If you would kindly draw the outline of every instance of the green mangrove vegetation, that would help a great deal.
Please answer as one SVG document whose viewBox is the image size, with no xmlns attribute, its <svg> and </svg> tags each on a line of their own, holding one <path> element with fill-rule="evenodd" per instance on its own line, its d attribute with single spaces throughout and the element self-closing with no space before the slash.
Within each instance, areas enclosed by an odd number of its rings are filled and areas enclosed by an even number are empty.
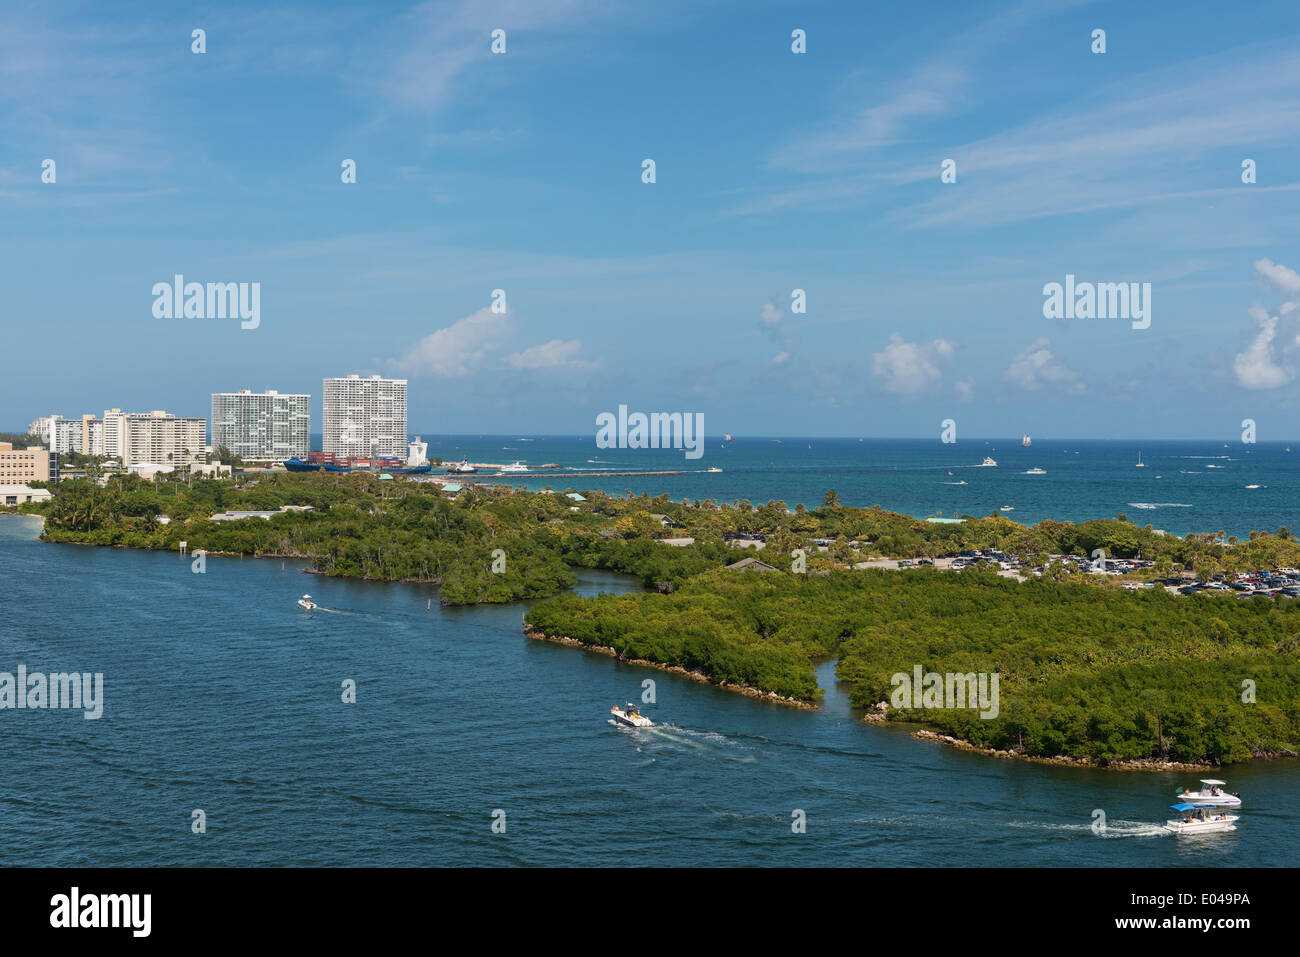
<svg viewBox="0 0 1300 957">
<path fill-rule="evenodd" d="M 976 709 L 891 708 L 888 719 L 923 722 L 975 745 L 1043 757 L 1062 755 L 1104 762 L 1151 758 L 1189 762 L 1225 762 L 1300 749 L 1300 600 L 1247 601 L 1211 596 L 1184 597 L 1159 590 L 1119 592 L 1044 578 L 1021 582 L 987 572 L 952 573 L 925 569 L 905 573 L 870 569 L 818 575 L 716 571 L 698 576 L 669 594 L 553 598 L 531 608 L 526 621 L 537 632 L 616 649 L 621 655 L 698 670 L 717 680 L 741 683 L 805 701 L 818 700 L 815 663 L 834 657 L 855 705 L 865 708 L 890 701 L 894 674 L 913 672 L 1000 675 L 998 714 L 987 719 Z"/>
<path fill-rule="evenodd" d="M 46 541 L 174 550 L 182 543 L 213 553 L 302 558 L 319 574 L 436 583 L 445 605 L 544 598 L 525 617 L 531 634 L 566 639 L 808 703 L 820 700 L 814 665 L 833 658 L 856 706 L 872 709 L 891 700 L 892 675 L 913 671 L 1000 675 L 1000 706 L 994 718 L 972 709 L 888 708 L 887 720 L 918 721 L 979 746 L 1043 757 L 1063 756 L 1105 762 L 1145 759 L 1224 762 L 1300 749 L 1300 601 L 1287 598 L 1242 601 L 1228 595 L 1174 595 L 1161 588 L 1125 591 L 1112 579 L 1075 574 L 1051 556 L 1105 554 L 1154 562 L 1130 578 L 1300 566 L 1300 546 L 1285 528 L 1235 541 L 1217 532 L 1176 538 L 1116 517 L 1080 523 L 1044 522 L 1028 528 L 997 514 L 953 524 L 930 523 L 882 509 L 845 507 L 831 491 L 818 509 L 769 503 L 672 502 L 666 497 L 516 490 L 471 484 L 449 493 L 434 483 L 348 475 L 247 472 L 222 480 L 162 476 L 154 483 L 131 475 L 59 483 L 50 501 L 20 507 L 43 515 Z M 999 549 L 1045 569 L 1024 581 L 986 571 L 886 570 L 856 567 L 870 558 L 939 556 L 965 549 Z M 639 577 L 643 593 L 582 598 L 567 593 L 579 568 L 607 569 Z M 751 555 L 776 569 L 744 572 L 723 567 Z M 766 540 L 762 551 L 735 547 L 735 536 Z M 790 557 L 797 548 L 806 554 L 806 574 L 796 574 Z M 270 517 L 230 515 L 255 510 Z"/>
</svg>

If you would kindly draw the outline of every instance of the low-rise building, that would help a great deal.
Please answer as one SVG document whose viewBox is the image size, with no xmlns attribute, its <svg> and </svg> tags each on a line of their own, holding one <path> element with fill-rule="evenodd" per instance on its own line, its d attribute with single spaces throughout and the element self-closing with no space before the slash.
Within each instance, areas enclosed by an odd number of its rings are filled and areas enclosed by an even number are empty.
<svg viewBox="0 0 1300 957">
<path fill-rule="evenodd" d="M 48 482 L 52 480 L 51 467 L 51 454 L 48 449 L 32 448 L 15 449 L 11 442 L 0 442 L 0 485 L 15 485 L 37 481 Z"/>
<path fill-rule="evenodd" d="M 33 502 L 41 502 L 52 498 L 52 493 L 46 488 L 33 488 L 29 486 L 20 484 L 0 484 L 0 506 L 13 506 Z"/>
</svg>

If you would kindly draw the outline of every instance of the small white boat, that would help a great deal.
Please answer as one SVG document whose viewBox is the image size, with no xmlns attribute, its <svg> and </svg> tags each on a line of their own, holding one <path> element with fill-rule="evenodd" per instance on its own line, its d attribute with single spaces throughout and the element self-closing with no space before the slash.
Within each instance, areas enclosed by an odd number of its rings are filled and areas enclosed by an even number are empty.
<svg viewBox="0 0 1300 957">
<path fill-rule="evenodd" d="M 517 460 L 509 465 L 502 466 L 500 470 L 503 473 L 524 473 L 528 472 L 528 467 Z"/>
<path fill-rule="evenodd" d="M 1144 463 L 1141 460 L 1141 452 L 1139 452 L 1138 460 L 1135 467 L 1142 468 L 1146 467 Z"/>
<path fill-rule="evenodd" d="M 1251 484 L 1244 487 L 1247 489 L 1256 489 L 1260 488 L 1260 485 L 1256 484 Z"/>
<path fill-rule="evenodd" d="M 612 720 L 620 724 L 632 727 L 648 727 L 652 725 L 652 721 L 639 713 L 639 709 L 633 704 L 628 701 L 621 710 L 617 705 L 611 707 Z"/>
<path fill-rule="evenodd" d="M 1014 507 L 1008 505 L 1000 508 L 1000 511 L 1005 512 L 1009 512 L 1014 511 Z"/>
<path fill-rule="evenodd" d="M 706 471 L 710 473 L 719 473 L 723 471 L 720 467 L 709 467 Z"/>
<path fill-rule="evenodd" d="M 312 599 L 310 595 L 306 594 L 300 598 L 297 603 L 301 609 L 310 611 L 316 609 L 318 606 Z"/>
<path fill-rule="evenodd" d="M 1026 471 L 1024 474 L 1029 475 L 1043 475 L 1047 474 L 1046 470 L 1038 467 L 1034 468 Z"/>
<path fill-rule="evenodd" d="M 1166 821 L 1164 828 L 1176 834 L 1196 834 L 1235 830 L 1239 816 L 1225 813 L 1213 805 L 1180 803 L 1169 806 L 1180 815 L 1177 819 Z"/>
<path fill-rule="evenodd" d="M 1225 782 L 1217 779 L 1202 779 L 1199 783 L 1203 786 L 1197 791 L 1184 789 L 1176 795 L 1183 802 L 1193 802 L 1199 805 L 1214 806 L 1241 807 L 1242 801 L 1240 795 L 1224 791 Z"/>
<path fill-rule="evenodd" d="M 1022 447 L 1031 447 L 1032 441 L 1030 435 L 1026 433 L 1023 435 L 1022 442 Z"/>
<path fill-rule="evenodd" d="M 997 462 L 991 457 L 986 456 L 981 463 L 981 467 L 997 467 Z"/>
</svg>

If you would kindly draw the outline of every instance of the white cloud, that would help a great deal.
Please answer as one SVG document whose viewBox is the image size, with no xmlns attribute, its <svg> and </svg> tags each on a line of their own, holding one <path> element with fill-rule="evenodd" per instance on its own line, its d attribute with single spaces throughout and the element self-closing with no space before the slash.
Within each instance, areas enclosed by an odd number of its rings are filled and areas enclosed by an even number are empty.
<svg viewBox="0 0 1300 957">
<path fill-rule="evenodd" d="M 600 363 L 581 360 L 578 356 L 581 350 L 581 340 L 563 340 L 555 339 L 540 345 L 533 346 L 505 357 L 505 362 L 517 369 L 553 369 L 564 368 L 571 369 L 594 368 Z"/>
<path fill-rule="evenodd" d="M 884 380 L 884 390 L 897 394 L 912 394 L 923 391 L 939 382 L 943 376 L 938 363 L 951 357 L 954 351 L 953 344 L 941 338 L 928 343 L 906 341 L 897 333 L 892 333 L 884 350 L 872 355 L 872 375 Z"/>
<path fill-rule="evenodd" d="M 1251 343 L 1245 351 L 1236 355 L 1232 367 L 1239 383 L 1245 389 L 1260 390 L 1276 388 L 1286 383 L 1291 377 L 1275 360 L 1273 346 L 1279 318 L 1268 314 L 1266 310 L 1256 306 L 1249 311 L 1259 325 L 1259 329 Z"/>
<path fill-rule="evenodd" d="M 501 348 L 510 335 L 512 324 L 509 313 L 493 313 L 490 307 L 484 307 L 473 314 L 426 336 L 400 358 L 390 361 L 390 365 L 400 371 L 412 374 L 429 373 L 444 378 L 464 378 L 488 360 L 489 356 Z"/>
<path fill-rule="evenodd" d="M 1269 282 L 1279 294 L 1290 299 L 1300 298 L 1300 273 L 1283 265 L 1274 263 L 1265 257 L 1255 262 L 1254 266 L 1257 272 Z"/>
<path fill-rule="evenodd" d="M 769 301 L 761 308 L 759 319 L 764 326 L 773 327 L 779 324 L 784 316 L 784 312 Z"/>
<path fill-rule="evenodd" d="M 959 401 L 966 403 L 973 401 L 974 395 L 974 380 L 962 380 L 955 383 L 955 389 L 958 395 Z"/>
<path fill-rule="evenodd" d="M 790 354 L 785 351 L 781 351 L 772 360 L 772 365 L 778 365 L 783 364 L 789 360 Z"/>
<path fill-rule="evenodd" d="M 1058 362 L 1049 348 L 1049 339 L 1040 338 L 1018 352 L 1003 375 L 1003 380 L 1020 389 L 1027 391 L 1037 391 L 1047 386 L 1066 387 L 1075 392 L 1082 391 L 1078 373 Z"/>
<path fill-rule="evenodd" d="M 1280 296 L 1285 298 L 1275 316 L 1258 304 L 1247 310 L 1258 327 L 1249 345 L 1233 359 L 1233 371 L 1240 387 L 1252 390 L 1264 390 L 1277 388 L 1291 381 L 1294 375 L 1288 358 L 1300 344 L 1300 334 L 1291 333 L 1290 342 L 1285 338 L 1279 338 L 1279 326 L 1285 324 L 1295 329 L 1294 319 L 1289 318 L 1300 305 L 1300 275 L 1294 270 L 1263 257 L 1254 264 L 1256 272 L 1266 280 Z"/>
</svg>

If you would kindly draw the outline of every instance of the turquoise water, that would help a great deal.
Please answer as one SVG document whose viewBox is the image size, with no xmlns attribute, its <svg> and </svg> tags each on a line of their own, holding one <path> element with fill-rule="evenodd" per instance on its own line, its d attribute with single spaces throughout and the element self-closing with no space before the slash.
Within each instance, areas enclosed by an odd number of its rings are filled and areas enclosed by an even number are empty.
<svg viewBox="0 0 1300 957">
<path fill-rule="evenodd" d="M 6 768 L 0 779 L 0 865 L 947 865 L 1282 866 L 1300 861 L 1300 837 L 1290 819 L 1300 762 L 1255 763 L 1221 773 L 1248 800 L 1237 832 L 1189 839 L 1168 836 L 1156 827 L 1177 787 L 1195 776 L 1079 770 L 984 758 L 913 739 L 903 729 L 868 727 L 848 705 L 826 665 L 820 671 L 828 702 L 821 712 L 792 710 L 588 652 L 527 639 L 519 632 L 524 605 L 442 609 L 430 587 L 334 580 L 304 575 L 294 563 L 209 557 L 202 576 L 178 555 L 38 543 L 36 522 L 0 515 L 0 579 L 5 582 L 0 670 L 103 672 L 104 716 L 95 722 L 69 711 L 0 711 Z M 607 724 L 609 705 L 639 696 L 644 678 L 656 681 L 657 702 L 644 708 L 661 726 L 632 732 Z M 583 593 L 634 588 L 619 575 L 583 574 Z M 309 590 L 324 609 L 309 618 L 293 603 Z M 191 811 L 206 811 L 208 833 L 191 834 Z M 357 703 L 341 703 L 341 682 L 357 681 Z M 1107 814 L 1106 837 L 1091 832 L 1094 808 Z M 794 810 L 806 812 L 807 832 L 790 830 Z M 491 832 L 495 810 L 505 811 L 506 834 Z"/>
<path fill-rule="evenodd" d="M 427 436 L 430 457 L 500 463 L 519 459 L 531 466 L 554 462 L 568 467 L 622 471 L 684 470 L 680 476 L 577 478 L 534 476 L 513 480 L 534 489 L 546 486 L 669 495 L 673 500 L 706 498 L 819 506 L 827 489 L 835 489 L 845 504 L 881 506 L 921 518 L 938 513 L 983 516 L 1010 504 L 1015 510 L 1006 516 L 1027 525 L 1046 519 L 1077 521 L 1126 515 L 1130 520 L 1175 534 L 1221 530 L 1244 539 L 1251 530 L 1300 529 L 1300 443 L 1289 453 L 1285 443 L 1145 442 L 1035 440 L 1028 450 L 1015 440 L 965 440 L 948 446 L 936 440 L 776 439 L 739 436 L 729 443 L 710 436 L 701 459 L 687 460 L 680 450 L 596 449 L 594 437 L 503 437 Z M 999 462 L 996 468 L 977 467 L 986 455 Z M 1023 474 L 1034 467 L 1046 470 L 1046 475 Z M 1140 453 L 1145 468 L 1135 467 Z"/>
</svg>

